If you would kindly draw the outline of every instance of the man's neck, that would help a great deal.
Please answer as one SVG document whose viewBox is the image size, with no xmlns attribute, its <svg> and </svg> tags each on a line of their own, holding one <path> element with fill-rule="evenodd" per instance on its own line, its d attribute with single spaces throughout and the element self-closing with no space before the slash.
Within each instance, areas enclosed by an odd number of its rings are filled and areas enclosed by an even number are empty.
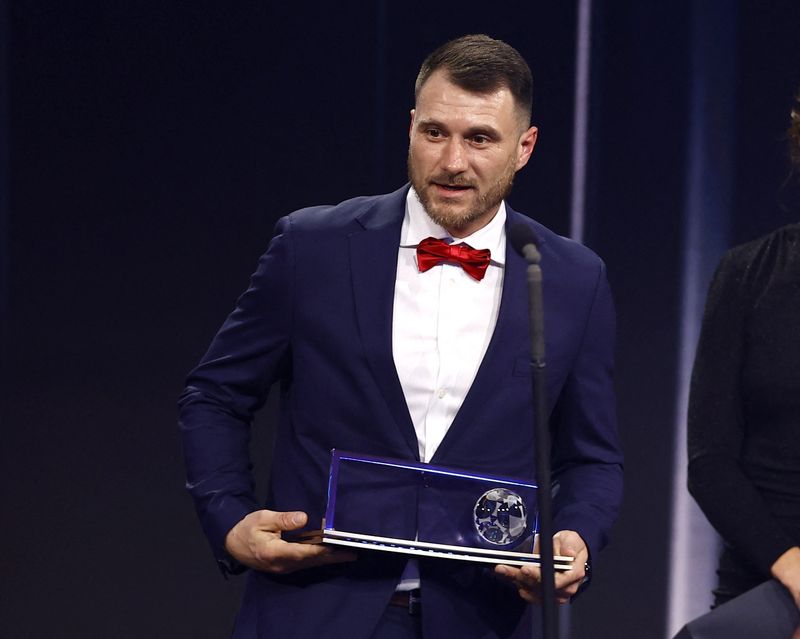
<svg viewBox="0 0 800 639">
<path fill-rule="evenodd" d="M 469 236 L 488 225 L 495 217 L 499 209 L 500 205 L 498 204 L 493 211 L 485 213 L 479 218 L 468 223 L 462 227 L 456 228 L 444 226 L 445 230 L 455 239 L 461 239 Z"/>
</svg>

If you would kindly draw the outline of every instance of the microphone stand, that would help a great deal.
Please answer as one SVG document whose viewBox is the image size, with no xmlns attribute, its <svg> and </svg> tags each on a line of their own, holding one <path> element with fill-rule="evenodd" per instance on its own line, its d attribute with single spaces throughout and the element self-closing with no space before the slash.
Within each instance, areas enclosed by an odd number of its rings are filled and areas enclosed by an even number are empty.
<svg viewBox="0 0 800 639">
<path fill-rule="evenodd" d="M 529 288 L 529 304 L 531 351 L 531 366 L 535 422 L 536 470 L 538 491 L 537 498 L 539 510 L 539 546 L 542 592 L 542 621 L 543 639 L 558 639 L 558 615 L 555 597 L 555 578 L 553 544 L 551 482 L 551 467 L 550 460 L 551 448 L 546 391 L 546 370 L 542 290 L 542 271 L 539 264 L 541 256 L 535 245 L 531 243 L 526 245 L 523 250 L 524 255 L 529 264 L 527 268 L 527 276 Z"/>
</svg>

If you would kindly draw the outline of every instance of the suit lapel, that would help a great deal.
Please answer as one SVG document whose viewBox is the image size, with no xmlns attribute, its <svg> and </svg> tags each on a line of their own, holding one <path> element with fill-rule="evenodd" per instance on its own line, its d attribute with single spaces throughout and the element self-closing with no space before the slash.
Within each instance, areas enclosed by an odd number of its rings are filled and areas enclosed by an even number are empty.
<svg viewBox="0 0 800 639">
<path fill-rule="evenodd" d="M 352 281 L 358 326 L 367 361 L 392 415 L 414 458 L 418 460 L 418 447 L 416 435 L 393 359 L 392 342 L 392 319 L 397 260 L 401 227 L 405 209 L 405 197 L 408 190 L 407 185 L 358 215 L 357 219 L 364 229 L 350 235 L 349 239 Z"/>
</svg>

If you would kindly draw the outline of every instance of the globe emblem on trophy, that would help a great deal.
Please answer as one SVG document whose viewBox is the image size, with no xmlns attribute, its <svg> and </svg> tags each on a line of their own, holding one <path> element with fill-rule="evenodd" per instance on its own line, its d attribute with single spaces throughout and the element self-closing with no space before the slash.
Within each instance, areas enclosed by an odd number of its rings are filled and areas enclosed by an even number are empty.
<svg viewBox="0 0 800 639">
<path fill-rule="evenodd" d="M 482 495 L 478 500 L 474 509 L 474 525 L 481 538 L 494 545 L 505 545 L 516 541 L 525 533 L 527 525 L 527 514 L 525 505 L 519 494 L 503 488 L 493 488 Z"/>
</svg>

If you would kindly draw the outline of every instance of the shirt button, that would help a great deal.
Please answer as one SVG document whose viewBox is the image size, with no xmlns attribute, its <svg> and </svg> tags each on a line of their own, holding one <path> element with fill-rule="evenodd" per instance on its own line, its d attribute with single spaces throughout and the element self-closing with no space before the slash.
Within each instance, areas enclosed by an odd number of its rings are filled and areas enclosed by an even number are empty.
<svg viewBox="0 0 800 639">
<path fill-rule="evenodd" d="M 439 399 L 444 398 L 447 393 L 446 389 L 442 389 L 444 388 L 440 389 L 439 388 L 438 394 L 437 392 Z"/>
</svg>

